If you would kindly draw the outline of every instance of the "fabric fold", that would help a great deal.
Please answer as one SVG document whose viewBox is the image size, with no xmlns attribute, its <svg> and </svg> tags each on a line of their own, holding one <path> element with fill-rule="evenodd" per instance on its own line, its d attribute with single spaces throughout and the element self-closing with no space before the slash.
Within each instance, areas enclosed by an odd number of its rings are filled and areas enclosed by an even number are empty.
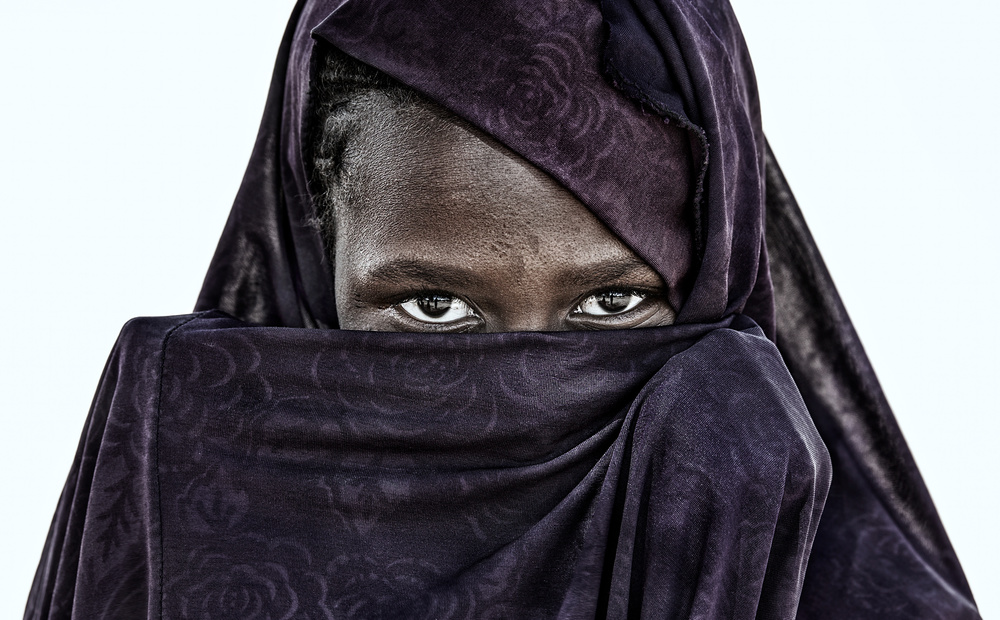
<svg viewBox="0 0 1000 620">
<path fill-rule="evenodd" d="M 979 618 L 970 590 L 917 469 L 791 191 L 765 141 L 750 59 L 732 9 L 725 0 L 482 0 L 300 0 L 284 33 L 255 149 L 197 303 L 198 315 L 133 320 L 124 329 L 105 370 L 32 587 L 24 618 L 736 618 L 836 620 Z M 376 68 L 495 139 L 569 190 L 665 281 L 679 320 L 669 327 L 604 332 L 437 335 L 338 331 L 332 266 L 316 221 L 309 150 L 316 60 L 330 46 Z"/>
<path fill-rule="evenodd" d="M 137 320 L 127 325 L 109 368 L 125 368 L 143 378 L 106 374 L 104 390 L 117 396 L 95 407 L 92 420 L 107 420 L 103 436 L 86 438 L 83 453 L 95 455 L 88 497 L 69 496 L 74 505 L 56 537 L 83 528 L 72 617 L 249 617 L 388 617 L 654 617 L 686 611 L 700 617 L 755 617 L 768 557 L 779 546 L 783 565 L 801 566 L 807 557 L 830 475 L 825 450 L 788 375 L 770 376 L 781 360 L 775 348 L 749 320 L 738 316 L 731 326 L 672 327 L 632 332 L 439 336 L 252 327 L 217 313 L 178 319 Z M 794 601 L 802 575 L 783 569 L 769 578 Z M 739 594 L 725 609 L 698 610 L 721 590 Z M 72 573 L 72 562 L 53 558 L 39 575 Z M 401 384 L 397 365 L 421 362 Z M 30 617 L 59 617 L 55 612 L 28 606 Z M 379 407 L 372 407 L 372 394 L 391 394 Z M 541 395 L 530 386 L 538 381 L 554 386 Z M 769 391 L 756 390 L 761 372 L 768 377 Z M 124 514 L 135 520 L 108 526 Z M 734 548 L 745 560 L 729 561 Z M 413 347 L 436 355 L 414 356 Z"/>
</svg>

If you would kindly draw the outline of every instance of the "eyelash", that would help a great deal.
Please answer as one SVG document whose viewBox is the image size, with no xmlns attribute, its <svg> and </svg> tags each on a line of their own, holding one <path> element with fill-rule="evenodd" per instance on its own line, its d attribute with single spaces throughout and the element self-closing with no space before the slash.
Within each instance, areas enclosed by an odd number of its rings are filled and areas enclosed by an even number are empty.
<svg viewBox="0 0 1000 620">
<path fill-rule="evenodd" d="M 461 298 L 451 295 L 441 294 L 417 295 L 399 303 L 399 305 L 407 314 L 416 319 L 423 322 L 441 325 L 453 325 L 469 317 L 478 316 L 473 306 Z M 420 303 L 438 299 L 448 300 L 447 306 L 439 308 L 435 302 L 434 311 L 430 311 Z M 447 320 L 442 320 L 454 311 L 463 311 L 467 312 L 461 316 Z M 413 306 L 412 308 L 406 306 Z"/>
<path fill-rule="evenodd" d="M 423 289 L 416 292 L 410 292 L 390 300 L 390 306 L 400 308 L 404 304 L 408 302 L 414 302 L 424 298 L 439 296 L 460 300 L 470 308 L 474 317 L 481 319 L 481 315 L 476 306 L 466 299 L 453 293 L 439 289 Z M 427 325 L 442 328 L 452 325 L 459 321 L 454 321 L 446 323 L 440 323 L 423 321 L 412 315 L 403 308 L 402 313 L 412 320 L 416 321 L 423 325 Z"/>
<path fill-rule="evenodd" d="M 578 315 L 612 317 L 619 317 L 628 315 L 638 308 L 646 301 L 654 297 L 658 294 L 654 291 L 643 290 L 634 288 L 607 288 L 590 292 L 584 295 L 577 301 L 571 314 Z M 618 313 L 603 315 L 592 315 L 582 312 L 580 309 L 583 303 L 593 297 L 598 297 L 602 295 L 612 295 L 616 294 L 641 297 L 641 299 L 635 306 L 627 310 Z"/>
<path fill-rule="evenodd" d="M 612 321 L 619 318 L 629 316 L 646 301 L 657 296 L 658 292 L 634 288 L 603 288 L 583 294 L 574 304 L 570 315 L 578 317 L 589 317 L 594 320 Z M 597 315 L 583 312 L 580 307 L 589 299 L 603 295 L 611 295 L 616 294 L 641 297 L 640 301 L 631 308 L 618 313 L 611 313 L 603 315 Z M 459 300 L 468 306 L 474 317 L 481 319 L 481 315 L 475 305 L 458 295 L 439 289 L 424 289 L 415 293 L 411 292 L 392 301 L 393 306 L 400 307 L 406 303 L 437 296 Z M 402 311 L 407 317 L 424 325 L 432 325 L 443 327 L 455 324 L 458 320 L 441 323 L 422 320 L 403 308 Z"/>
<path fill-rule="evenodd" d="M 459 295 L 440 289 L 421 289 L 415 292 L 409 292 L 405 294 L 397 296 L 389 301 L 393 305 L 397 305 L 409 301 L 414 301 L 423 298 L 438 296 L 443 297 L 447 297 L 461 300 L 470 305 L 470 307 L 475 307 L 470 302 Z"/>
</svg>

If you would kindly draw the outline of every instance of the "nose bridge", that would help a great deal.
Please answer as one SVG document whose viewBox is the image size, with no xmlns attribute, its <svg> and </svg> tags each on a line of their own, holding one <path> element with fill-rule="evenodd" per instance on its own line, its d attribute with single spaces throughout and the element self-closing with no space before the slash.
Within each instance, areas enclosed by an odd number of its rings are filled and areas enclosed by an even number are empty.
<svg viewBox="0 0 1000 620">
<path fill-rule="evenodd" d="M 495 312 L 493 324 L 489 326 L 491 331 L 558 331 L 564 328 L 563 319 L 567 309 L 562 307 L 565 303 L 557 284 L 546 280 L 532 270 L 528 270 L 522 277 L 513 277 L 495 289 L 493 304 Z"/>
<path fill-rule="evenodd" d="M 558 315 L 550 312 L 547 308 L 543 310 L 539 309 L 501 318 L 500 323 L 493 331 L 502 332 L 516 332 L 527 331 L 531 332 L 542 331 L 559 331 L 565 329 Z"/>
</svg>

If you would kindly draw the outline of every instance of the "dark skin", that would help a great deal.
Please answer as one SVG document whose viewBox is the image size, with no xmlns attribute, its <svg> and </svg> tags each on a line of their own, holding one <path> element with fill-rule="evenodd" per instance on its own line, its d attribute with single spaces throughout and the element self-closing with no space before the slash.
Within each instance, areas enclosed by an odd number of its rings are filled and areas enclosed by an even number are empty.
<svg viewBox="0 0 1000 620">
<path fill-rule="evenodd" d="M 341 329 L 376 331 L 467 332 L 552 331 L 635 328 L 669 325 L 676 313 L 667 302 L 664 280 L 609 230 L 567 190 L 519 156 L 479 132 L 430 110 L 410 110 L 404 118 L 398 110 L 381 111 L 376 129 L 365 130 L 348 152 L 352 198 L 337 211 L 335 290 Z"/>
</svg>

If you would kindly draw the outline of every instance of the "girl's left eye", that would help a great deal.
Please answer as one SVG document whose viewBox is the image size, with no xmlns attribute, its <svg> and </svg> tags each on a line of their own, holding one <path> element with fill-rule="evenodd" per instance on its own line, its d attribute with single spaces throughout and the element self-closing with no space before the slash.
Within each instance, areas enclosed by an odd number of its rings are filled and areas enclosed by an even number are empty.
<svg viewBox="0 0 1000 620">
<path fill-rule="evenodd" d="M 577 313 L 595 316 L 608 316 L 622 314 L 636 308 L 647 296 L 636 292 L 612 291 L 605 291 L 588 297 L 582 301 L 576 309 Z"/>
<path fill-rule="evenodd" d="M 440 324 L 453 322 L 471 316 L 475 314 L 471 307 L 465 302 L 458 298 L 440 294 L 425 294 L 407 300 L 400 303 L 400 307 L 408 314 L 415 319 L 423 322 Z"/>
</svg>

